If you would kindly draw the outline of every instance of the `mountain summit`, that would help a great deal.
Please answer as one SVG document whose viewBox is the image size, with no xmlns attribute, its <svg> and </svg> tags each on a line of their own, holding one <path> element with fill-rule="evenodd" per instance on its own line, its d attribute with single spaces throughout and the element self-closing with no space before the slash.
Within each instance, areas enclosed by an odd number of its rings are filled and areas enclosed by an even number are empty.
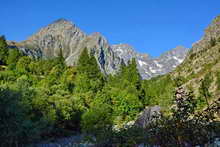
<svg viewBox="0 0 220 147">
<path fill-rule="evenodd" d="M 18 43 L 14 42 L 9 42 L 10 46 L 16 47 L 21 50 L 26 54 L 34 57 L 47 58 L 57 57 L 62 50 L 62 52 L 66 62 L 69 66 L 75 65 L 77 61 L 80 54 L 84 48 L 88 48 L 89 52 L 95 55 L 97 61 L 100 68 L 103 72 L 107 74 L 114 73 L 119 69 L 121 63 L 124 62 L 126 63 L 133 58 L 135 58 L 142 78 L 147 79 L 159 75 L 164 74 L 171 71 L 183 61 L 188 51 L 189 50 L 183 47 L 178 47 L 173 50 L 167 52 L 157 58 L 151 58 L 148 54 L 144 54 L 138 53 L 129 44 L 110 45 L 105 37 L 98 33 L 93 33 L 88 35 L 79 29 L 76 25 L 69 21 L 65 19 L 59 19 L 45 27 L 41 29 L 35 34 L 30 37 L 26 40 Z"/>
</svg>

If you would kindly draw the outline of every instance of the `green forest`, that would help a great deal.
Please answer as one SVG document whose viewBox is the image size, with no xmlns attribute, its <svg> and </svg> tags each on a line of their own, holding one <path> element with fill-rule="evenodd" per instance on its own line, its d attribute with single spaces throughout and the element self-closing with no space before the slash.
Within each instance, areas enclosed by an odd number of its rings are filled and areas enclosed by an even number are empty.
<svg viewBox="0 0 220 147">
<path fill-rule="evenodd" d="M 211 131 L 210 127 L 215 129 L 213 123 L 202 124 L 212 119 L 211 115 L 206 119 L 196 116 L 195 119 L 191 119 L 191 114 L 194 114 L 196 105 L 201 106 L 205 106 L 205 99 L 200 98 L 196 102 L 191 93 L 185 95 L 189 101 L 180 101 L 177 111 L 172 111 L 168 109 L 173 103 L 175 99 L 176 88 L 180 86 L 181 78 L 174 78 L 169 74 L 153 78 L 150 80 L 142 80 L 137 68 L 135 59 L 132 59 L 127 65 L 121 64 L 120 69 L 117 74 L 111 75 L 106 75 L 101 72 L 96 60 L 94 56 L 85 48 L 82 52 L 76 66 L 67 67 L 61 49 L 58 57 L 49 59 L 35 59 L 25 55 L 17 49 L 11 48 L 7 45 L 6 39 L 3 35 L 0 39 L 0 131 L 0 140 L 4 140 L 3 145 L 10 146 L 15 146 L 21 144 L 28 144 L 34 142 L 81 133 L 88 134 L 88 140 L 93 140 L 89 136 L 95 136 L 97 143 L 119 144 L 117 146 L 131 146 L 146 141 L 153 144 L 164 144 L 163 140 L 159 141 L 154 139 L 159 139 L 158 135 L 164 136 L 168 134 L 172 134 L 175 141 L 171 141 L 171 146 L 174 144 L 181 146 L 180 142 L 185 139 L 189 142 L 196 139 L 190 137 L 189 132 L 195 131 L 195 136 L 199 134 L 204 136 L 194 141 L 194 144 L 203 143 L 207 141 L 206 128 Z M 143 129 L 134 127 L 124 130 L 123 125 L 130 121 L 134 121 L 137 117 L 147 106 L 161 105 L 163 115 L 152 124 L 150 133 Z M 116 132 L 111 128 L 117 125 L 121 130 Z M 205 96 L 209 96 L 207 92 L 208 91 L 201 89 Z M 183 123 L 183 119 L 188 121 L 184 123 L 189 125 L 178 126 Z M 205 132 L 197 132 L 202 127 Z M 160 128 L 158 131 L 154 128 Z M 195 124 L 195 120 L 199 120 Z M 189 126 L 193 127 L 190 130 Z"/>
</svg>

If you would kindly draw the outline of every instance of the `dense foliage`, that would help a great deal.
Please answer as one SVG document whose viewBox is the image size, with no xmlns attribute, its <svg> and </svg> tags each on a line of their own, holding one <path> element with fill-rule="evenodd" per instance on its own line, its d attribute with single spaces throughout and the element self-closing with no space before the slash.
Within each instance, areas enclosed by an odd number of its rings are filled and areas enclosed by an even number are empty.
<svg viewBox="0 0 220 147">
<path fill-rule="evenodd" d="M 114 75 L 103 75 L 99 67 L 93 54 L 89 53 L 87 49 L 83 50 L 75 67 L 70 67 L 66 66 L 61 49 L 58 57 L 51 59 L 34 59 L 23 55 L 18 49 L 12 49 L 8 46 L 4 37 L 0 37 L 0 130 L 1 128 L 0 140 L 5 140 L 0 145 L 7 146 L 14 146 L 25 143 L 29 143 L 46 139 L 74 134 L 79 132 L 95 136 L 98 141 L 105 143 L 134 144 L 141 141 L 146 142 L 146 135 L 145 130 L 138 128 L 132 128 L 132 131 L 123 128 L 123 125 L 130 121 L 135 120 L 137 116 L 146 106 L 159 105 L 163 108 L 171 106 L 173 98 L 176 81 L 172 79 L 169 75 L 157 77 L 150 80 L 142 80 L 140 75 L 136 67 L 136 62 L 133 58 L 127 65 L 122 64 L 118 73 Z M 204 79 L 204 83 L 201 87 L 201 96 L 207 98 L 211 95 L 207 91 L 207 83 L 211 79 Z M 117 126 L 122 130 L 115 133 L 112 126 Z M 119 137 L 122 140 L 118 141 Z M 138 138 L 133 137 L 138 136 Z"/>
<path fill-rule="evenodd" d="M 128 65 L 122 65 L 120 72 L 116 75 L 107 77 L 102 74 L 94 56 L 84 49 L 79 59 L 78 64 L 74 67 L 67 67 L 62 56 L 62 49 L 59 56 L 53 59 L 33 59 L 24 55 L 18 50 L 9 48 L 4 37 L 0 37 L 0 42 L 1 68 L 0 75 L 0 87 L 1 91 L 0 98 L 0 103 L 2 111 L 0 117 L 2 122 L 1 127 L 3 131 L 1 138 L 8 140 L 7 144 L 13 144 L 26 143 L 43 139 L 62 136 L 81 131 L 88 133 L 94 133 L 108 126 L 131 120 L 145 107 L 142 102 L 145 98 L 141 85 L 141 79 L 136 67 L 136 61 L 132 60 Z M 14 123 L 17 125 L 9 124 L 5 123 L 8 122 Z M 33 130 L 28 128 L 34 128 Z M 33 132 L 28 132 L 30 130 Z"/>
</svg>

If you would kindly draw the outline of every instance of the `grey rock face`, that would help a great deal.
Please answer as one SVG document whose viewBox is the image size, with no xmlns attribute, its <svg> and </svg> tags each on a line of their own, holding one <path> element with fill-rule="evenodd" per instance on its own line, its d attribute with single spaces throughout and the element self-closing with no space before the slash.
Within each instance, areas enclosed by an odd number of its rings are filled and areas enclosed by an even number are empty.
<svg viewBox="0 0 220 147">
<path fill-rule="evenodd" d="M 153 121 L 153 117 L 159 114 L 160 114 L 161 109 L 160 106 L 155 106 L 151 107 L 148 107 L 143 110 L 145 111 L 143 111 L 135 122 L 135 125 L 139 127 L 145 128 L 147 125 Z"/>
<path fill-rule="evenodd" d="M 135 58 L 137 62 L 138 68 L 142 77 L 142 78 L 146 79 L 172 71 L 173 69 L 183 61 L 188 50 L 183 47 L 179 47 L 164 54 L 157 58 L 153 59 L 147 54 L 142 54 L 138 53 L 130 46 L 126 44 L 113 45 L 109 45 L 108 41 L 99 33 L 95 33 L 88 35 L 83 32 L 77 27 L 72 23 L 64 19 L 60 19 L 43 28 L 38 32 L 30 37 L 26 40 L 18 43 L 14 42 L 9 42 L 10 45 L 16 47 L 28 55 L 34 57 L 50 58 L 58 56 L 61 50 L 63 54 L 66 61 L 67 65 L 71 66 L 76 64 L 77 61 L 80 54 L 84 48 L 87 48 L 91 54 L 95 55 L 99 66 L 103 73 L 108 74 L 114 74 L 119 68 L 121 63 L 124 62 L 126 63 L 133 58 Z"/>
<path fill-rule="evenodd" d="M 32 46 L 32 50 L 34 47 L 34 49 L 39 48 L 43 53 L 43 57 L 49 58 L 52 57 L 57 56 L 60 52 L 60 50 L 62 50 L 64 57 L 67 58 L 71 55 L 76 55 L 80 54 L 78 49 L 78 45 L 82 43 L 86 37 L 86 36 L 83 32 L 70 22 L 66 20 L 62 19 L 60 19 L 51 24 L 46 27 L 41 29 L 39 32 L 29 38 L 25 41 L 21 42 L 24 46 Z M 74 64 L 74 62 L 70 64 Z"/>
</svg>

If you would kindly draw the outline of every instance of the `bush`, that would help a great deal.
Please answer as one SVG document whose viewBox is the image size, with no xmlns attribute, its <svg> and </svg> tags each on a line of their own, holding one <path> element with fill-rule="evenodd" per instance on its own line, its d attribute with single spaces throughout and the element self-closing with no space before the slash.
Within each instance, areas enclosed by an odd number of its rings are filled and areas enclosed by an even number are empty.
<svg viewBox="0 0 220 147">
<path fill-rule="evenodd" d="M 22 55 L 17 49 L 10 49 L 8 53 L 8 57 L 7 62 L 8 68 L 12 70 L 15 69 L 16 65 L 17 62 Z"/>
<path fill-rule="evenodd" d="M 26 109 L 24 105 L 21 104 L 22 94 L 13 90 L 4 87 L 0 87 L 0 121 L 1 119 L 0 127 L 1 131 L 0 138 L 1 142 L 0 143 L 1 146 L 18 146 L 24 143 L 30 142 L 31 140 L 35 138 L 35 139 L 39 137 L 39 126 L 42 127 L 42 124 L 34 123 L 33 121 L 28 118 L 28 114 Z"/>
<path fill-rule="evenodd" d="M 18 72 L 22 74 L 27 73 L 30 71 L 29 66 L 29 65 L 32 61 L 32 59 L 30 57 L 26 56 L 22 57 L 21 57 L 18 61 L 16 65 L 16 68 Z"/>
<path fill-rule="evenodd" d="M 212 47 L 216 45 L 216 39 L 215 38 L 211 38 L 210 41 L 210 47 Z"/>
<path fill-rule="evenodd" d="M 86 132 L 91 133 L 97 135 L 97 131 L 98 132 L 103 129 L 112 125 L 112 121 L 111 118 L 112 116 L 111 111 L 112 113 L 110 106 L 106 104 L 102 104 L 91 108 L 86 112 L 82 115 L 82 119 L 81 123 L 82 129 Z"/>
</svg>

